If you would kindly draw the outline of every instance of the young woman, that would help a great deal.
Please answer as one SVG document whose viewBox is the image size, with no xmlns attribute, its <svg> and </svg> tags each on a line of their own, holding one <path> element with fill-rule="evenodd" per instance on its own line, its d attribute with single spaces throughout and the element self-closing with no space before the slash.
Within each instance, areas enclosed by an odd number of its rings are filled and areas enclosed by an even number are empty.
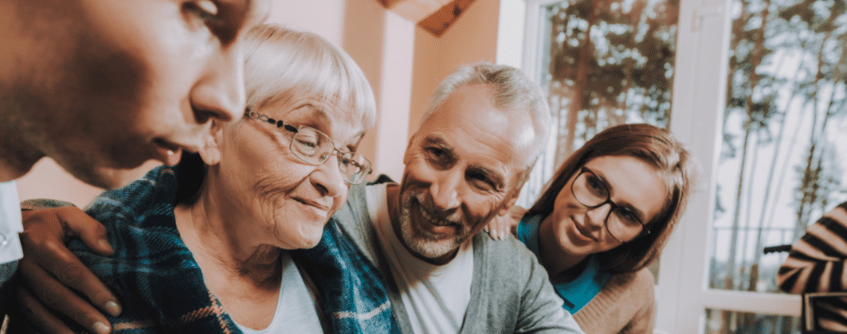
<svg viewBox="0 0 847 334">
<path fill-rule="evenodd" d="M 557 292 L 564 301 L 563 307 L 572 313 L 585 333 L 652 333 L 654 313 L 653 276 L 646 268 L 657 256 L 683 212 L 692 186 L 696 165 L 689 153 L 667 130 L 645 124 L 627 124 L 613 127 L 600 132 L 566 160 L 548 184 L 539 199 L 522 217 L 515 231 L 518 238 L 532 250 L 546 269 Z M 492 234 L 503 233 L 498 231 L 492 225 Z"/>
</svg>

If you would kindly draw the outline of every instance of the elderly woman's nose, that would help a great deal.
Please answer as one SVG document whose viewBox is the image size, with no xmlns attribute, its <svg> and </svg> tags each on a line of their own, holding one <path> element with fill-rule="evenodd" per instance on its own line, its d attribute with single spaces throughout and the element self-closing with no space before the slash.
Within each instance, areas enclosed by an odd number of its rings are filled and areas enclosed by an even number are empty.
<svg viewBox="0 0 847 334">
<path fill-rule="evenodd" d="M 313 185 L 321 191 L 323 196 L 334 197 L 339 196 L 342 192 L 347 191 L 347 186 L 344 180 L 345 176 L 342 174 L 337 155 L 334 154 L 315 169 L 310 175 L 310 179 Z"/>
</svg>

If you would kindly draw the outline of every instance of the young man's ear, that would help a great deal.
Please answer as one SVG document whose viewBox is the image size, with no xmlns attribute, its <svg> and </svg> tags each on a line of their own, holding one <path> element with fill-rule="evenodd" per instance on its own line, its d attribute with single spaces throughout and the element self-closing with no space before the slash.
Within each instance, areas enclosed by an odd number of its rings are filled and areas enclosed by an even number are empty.
<svg viewBox="0 0 847 334">
<path fill-rule="evenodd" d="M 204 146 L 199 149 L 200 156 L 204 163 L 210 166 L 218 164 L 221 158 L 220 148 L 220 144 L 222 140 L 222 136 L 225 126 L 225 125 L 216 120 L 212 120 L 212 124 L 210 130 L 210 136 L 206 136 Z"/>
</svg>

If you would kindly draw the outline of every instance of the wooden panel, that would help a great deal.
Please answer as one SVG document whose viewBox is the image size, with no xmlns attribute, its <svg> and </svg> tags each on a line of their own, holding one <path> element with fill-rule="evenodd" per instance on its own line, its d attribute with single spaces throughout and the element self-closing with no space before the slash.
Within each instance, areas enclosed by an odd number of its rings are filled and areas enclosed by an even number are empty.
<svg viewBox="0 0 847 334">
<path fill-rule="evenodd" d="M 389 9 L 393 9 L 391 8 L 397 4 L 397 3 L 409 1 L 410 0 L 376 0 L 379 2 L 385 7 Z"/>
<path fill-rule="evenodd" d="M 419 26 L 436 36 L 440 36 L 448 29 L 450 25 L 458 19 L 461 14 L 465 12 L 470 5 L 475 1 L 473 0 L 453 0 L 451 3 L 443 7 L 428 17 L 422 20 L 418 24 Z"/>
<path fill-rule="evenodd" d="M 413 22 L 417 23 L 431 15 L 452 2 L 451 0 L 406 0 L 398 3 L 390 9 L 396 13 Z"/>
<path fill-rule="evenodd" d="M 417 24 L 437 37 L 443 34 L 452 23 L 456 21 L 461 14 L 467 9 L 474 0 L 377 0 L 385 7 L 399 15 Z"/>
</svg>

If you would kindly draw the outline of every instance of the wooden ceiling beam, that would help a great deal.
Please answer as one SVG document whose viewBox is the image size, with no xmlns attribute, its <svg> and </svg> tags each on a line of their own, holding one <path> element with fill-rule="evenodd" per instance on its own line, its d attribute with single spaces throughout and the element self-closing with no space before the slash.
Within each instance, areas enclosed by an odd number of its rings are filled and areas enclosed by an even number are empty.
<svg viewBox="0 0 847 334">
<path fill-rule="evenodd" d="M 449 27 L 470 5 L 475 0 L 377 0 L 385 7 L 399 15 L 411 21 L 416 23 L 422 28 L 437 36 L 443 34 Z"/>
</svg>

